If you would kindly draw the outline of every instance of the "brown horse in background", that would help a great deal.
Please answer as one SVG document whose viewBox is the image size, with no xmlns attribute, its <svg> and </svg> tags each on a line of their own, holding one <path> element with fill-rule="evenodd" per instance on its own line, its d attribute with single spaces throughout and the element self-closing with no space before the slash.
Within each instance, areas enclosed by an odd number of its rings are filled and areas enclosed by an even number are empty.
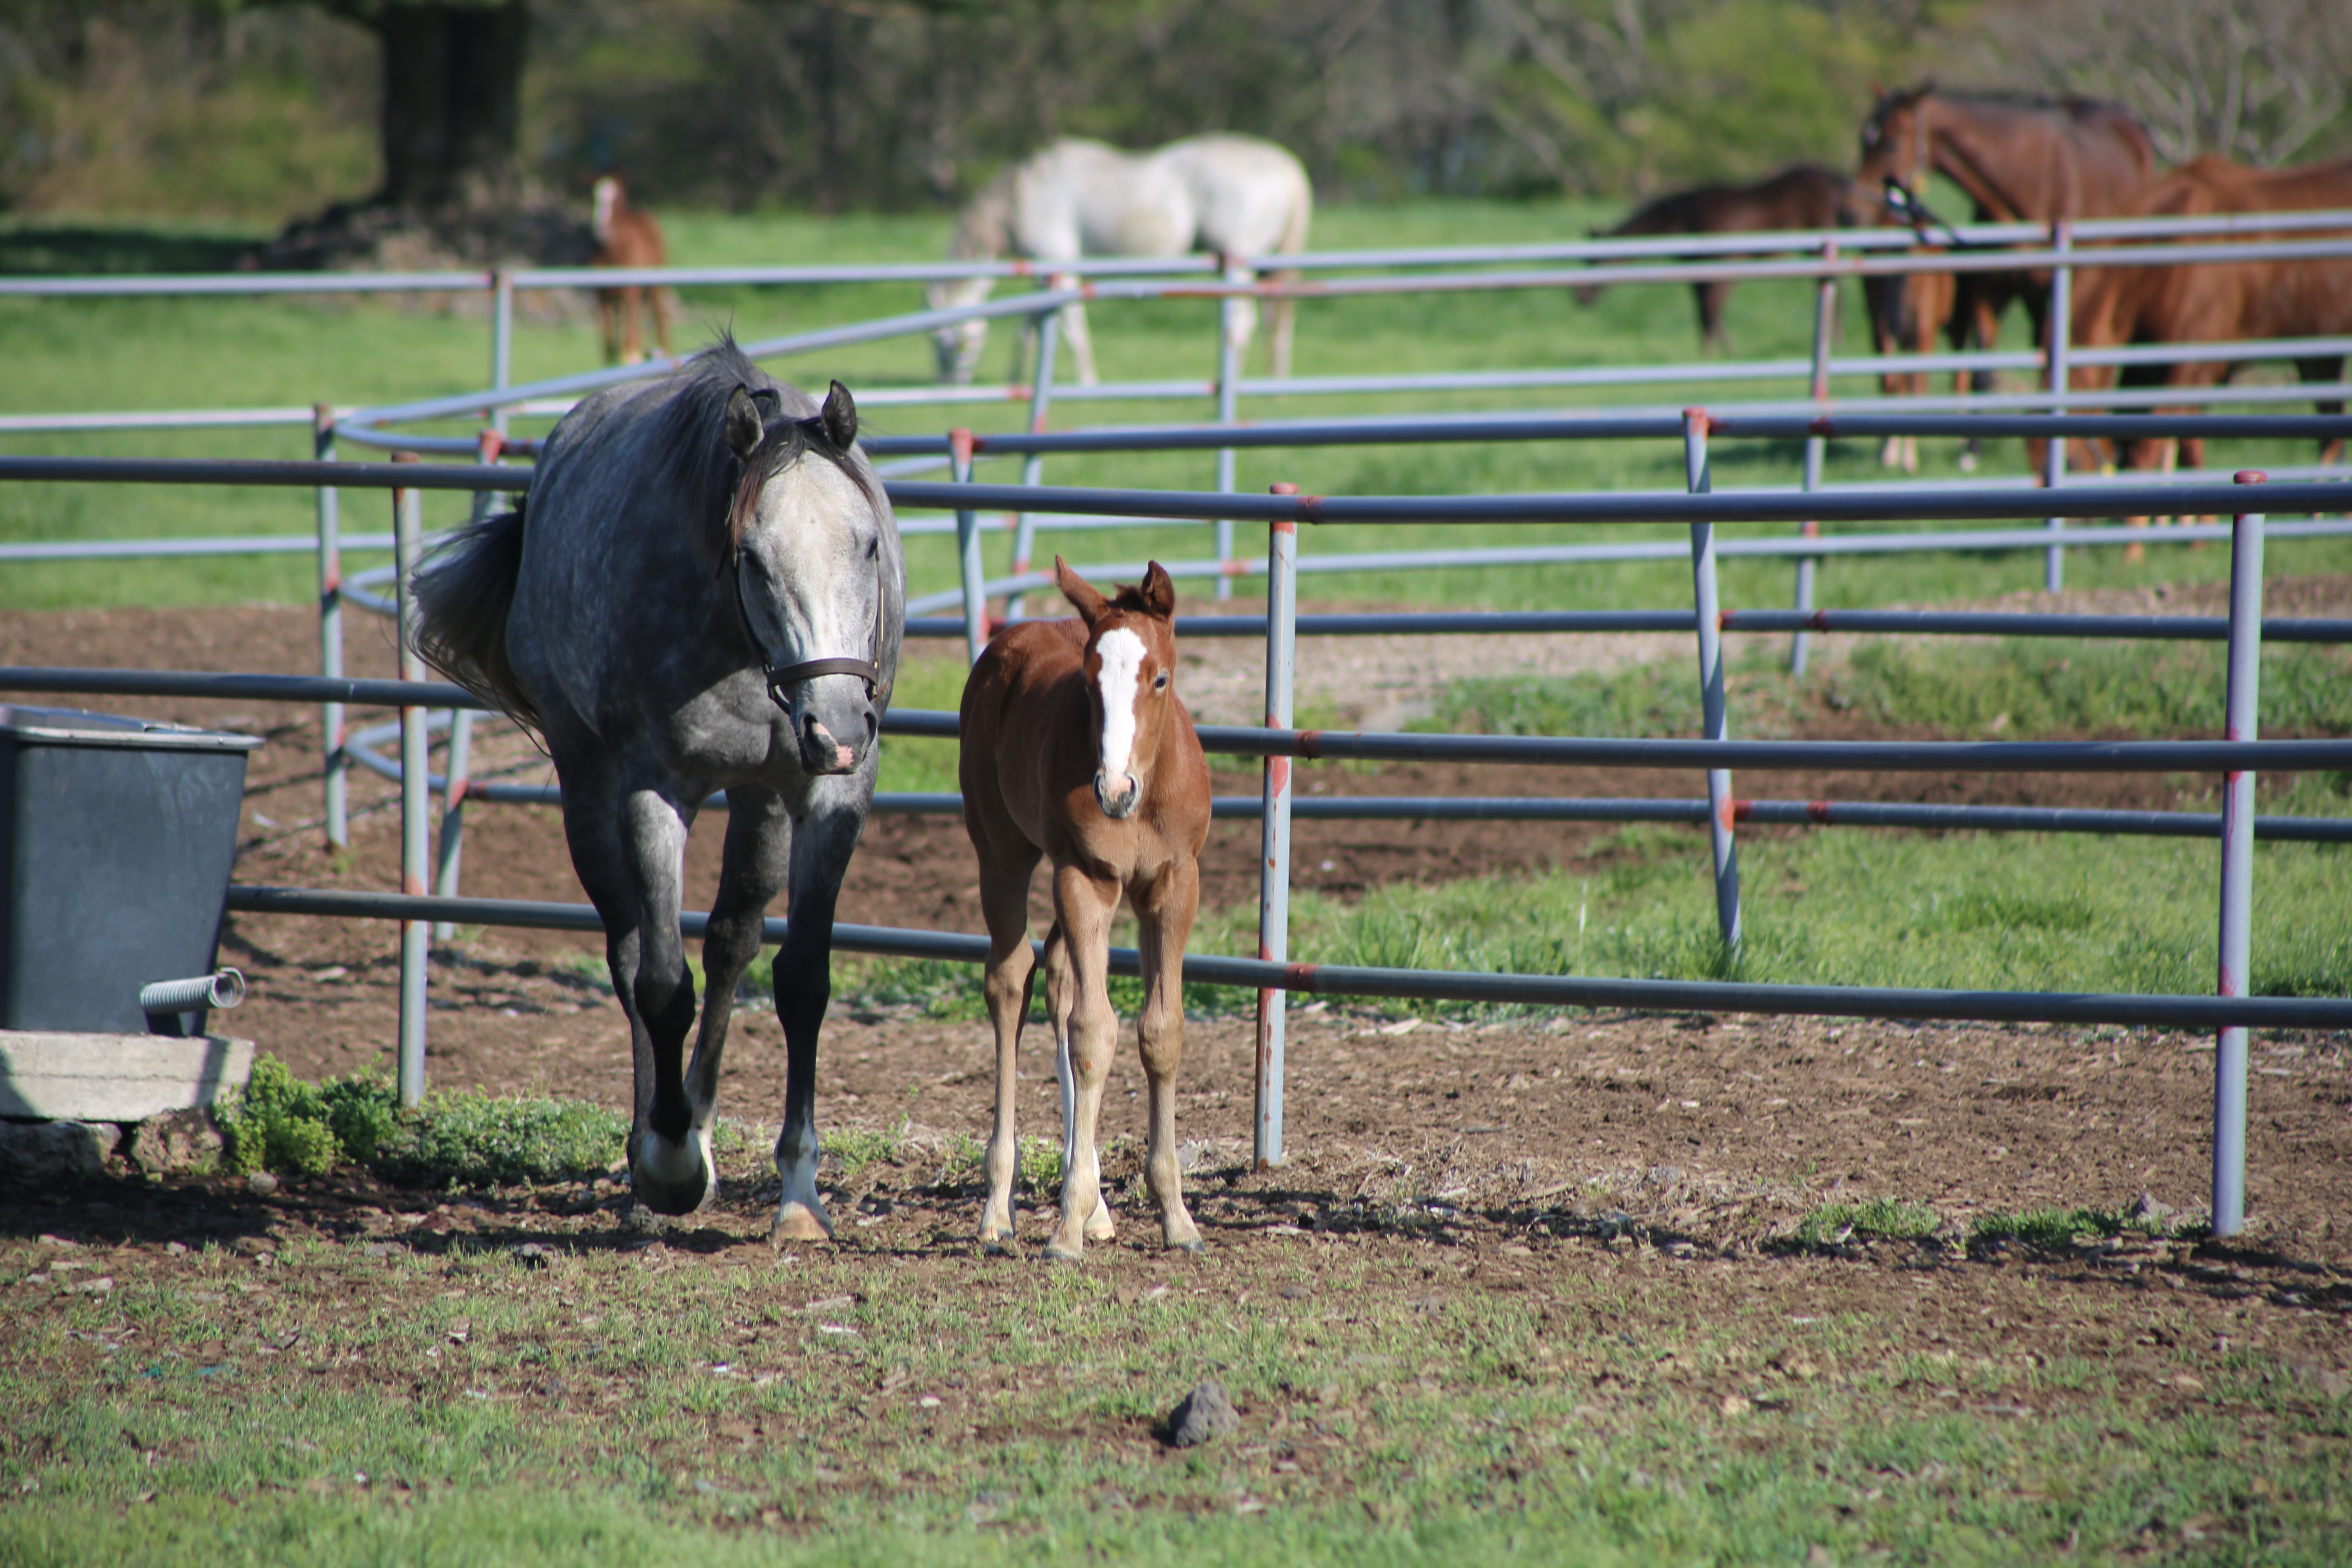
<svg viewBox="0 0 2352 1568">
<path fill-rule="evenodd" d="M 667 265 L 667 247 L 654 216 L 629 205 L 623 175 L 614 171 L 598 177 L 593 188 L 594 209 L 593 227 L 597 247 L 592 258 L 593 266 L 618 268 L 658 267 Z M 635 364 L 645 358 L 638 323 L 640 300 L 649 309 L 661 354 L 673 359 L 663 289 L 632 285 L 595 291 L 605 362 Z"/>
<path fill-rule="evenodd" d="M 990 949 L 983 985 L 997 1047 L 995 1119 L 986 1153 L 988 1186 L 980 1237 L 993 1251 L 1013 1240 L 1015 1052 L 1035 973 L 1028 932 L 1029 884 L 1041 857 L 1051 858 L 1054 923 L 1044 943 L 1048 1015 L 1055 1033 L 1065 1132 L 1060 1222 L 1045 1250 L 1049 1258 L 1076 1261 L 1087 1240 L 1108 1240 L 1115 1227 L 1101 1192 L 1095 1129 L 1118 1023 L 1107 992 L 1108 927 L 1123 890 L 1137 914 L 1145 994 L 1138 1026 L 1150 1101 L 1146 1173 L 1168 1247 L 1197 1252 L 1203 1244 L 1181 1198 L 1172 1117 L 1182 1037 L 1181 961 L 1199 900 L 1198 857 L 1211 816 L 1211 778 L 1190 715 L 1175 693 L 1174 584 L 1156 561 L 1142 582 L 1108 599 L 1056 557 L 1055 578 L 1081 619 L 1013 624 L 994 637 L 971 671 L 961 704 L 960 777 L 967 830 L 976 851 Z"/>
<path fill-rule="evenodd" d="M 2072 331 L 2080 348 L 2138 343 L 2221 342 L 2352 334 L 2352 256 L 2097 269 L 2086 276 L 2074 308 Z M 2150 186 L 2138 208 L 2143 216 L 2171 216 L 2352 208 L 2352 160 L 2268 171 L 2207 155 L 2174 171 Z M 2137 368 L 2121 378 L 2125 383 L 2186 388 L 2219 386 L 2237 366 L 2208 360 Z M 2126 465 L 2141 470 L 2172 467 L 2176 443 L 2168 437 L 2134 442 Z M 2341 380 L 2346 358 L 2324 354 L 2295 359 L 2297 373 L 2305 383 Z M 2073 371 L 2070 384 L 2078 390 L 2103 390 L 2117 382 L 2115 366 L 2083 366 Z M 2178 457 L 2187 467 L 2202 468 L 2202 438 L 2186 437 L 2178 442 Z M 2341 460 L 2343 442 L 2323 442 L 2322 462 Z M 2317 401 L 2321 414 L 2342 413 L 2340 398 Z M 2320 237 L 2302 232 L 2249 238 Z"/>
<path fill-rule="evenodd" d="M 1853 189 L 1845 175 L 1814 164 L 1797 164 L 1751 185 L 1709 185 L 1666 195 L 1645 203 L 1613 229 L 1594 232 L 1592 237 L 1608 238 L 1671 234 L 1742 233 L 1824 229 L 1850 226 L 1854 220 Z M 1729 279 L 1692 284 L 1704 350 L 1730 351 L 1729 336 L 1722 324 L 1722 310 L 1733 285 Z M 1590 305 L 1602 293 L 1603 285 L 1576 287 L 1573 294 L 1579 304 Z"/>
<path fill-rule="evenodd" d="M 1858 184 L 1875 191 L 1890 177 L 1916 198 L 1930 170 L 1954 181 L 1970 198 L 1979 222 L 2036 222 L 2128 214 L 2153 175 L 2156 156 L 2147 132 L 2126 110 L 2089 100 L 2048 100 L 1994 95 L 1941 93 L 1930 83 L 1881 96 L 1861 128 Z M 1971 274 L 1960 283 L 1959 309 L 1972 315 L 1975 336 L 1985 349 L 1997 343 L 1999 319 L 2012 300 L 2024 303 L 2036 344 L 2044 342 L 2052 275 L 2046 270 Z"/>
</svg>

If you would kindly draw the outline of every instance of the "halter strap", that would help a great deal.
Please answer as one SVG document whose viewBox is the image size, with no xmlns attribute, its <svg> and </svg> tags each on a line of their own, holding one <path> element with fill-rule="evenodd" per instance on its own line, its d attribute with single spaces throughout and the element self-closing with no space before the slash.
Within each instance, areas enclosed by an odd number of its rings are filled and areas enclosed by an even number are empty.
<svg viewBox="0 0 2352 1568">
<path fill-rule="evenodd" d="M 752 625 L 743 594 L 740 552 L 731 574 L 740 625 L 760 657 L 765 686 L 772 701 L 781 709 L 790 708 L 787 687 L 810 679 L 829 674 L 856 674 L 865 681 L 869 701 L 876 694 L 882 676 L 877 661 L 872 658 L 830 657 L 804 660 L 780 668 L 774 664 L 764 645 L 752 632 Z M 869 650 L 878 652 L 881 610 L 877 594 L 877 618 Z"/>
</svg>

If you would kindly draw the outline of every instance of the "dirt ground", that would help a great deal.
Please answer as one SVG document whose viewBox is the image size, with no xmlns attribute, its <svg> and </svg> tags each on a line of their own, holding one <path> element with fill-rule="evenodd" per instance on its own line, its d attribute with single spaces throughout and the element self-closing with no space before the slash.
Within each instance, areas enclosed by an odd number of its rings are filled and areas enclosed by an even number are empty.
<svg viewBox="0 0 2352 1568">
<path fill-rule="evenodd" d="M 1639 1016 L 1561 1019 L 1549 1026 L 1466 1029 L 1317 1005 L 1294 1013 L 1286 1122 L 1293 1173 L 1330 1172 L 1314 1213 L 1395 1187 L 1514 1205 L 1622 1179 L 1654 1215 L 1736 1192 L 1895 1194 L 1960 1217 L 1979 1208 L 2128 1204 L 2144 1193 L 2185 1210 L 2207 1191 L 2211 1041 L 2135 1032 Z M 584 1096 L 625 1108 L 629 1076 L 620 1014 L 600 985 L 601 943 L 575 934 L 494 929 L 437 955 L 428 1068 L 435 1087 Z M 387 1063 L 397 1010 L 394 928 L 382 923 L 234 914 L 222 954 L 247 973 L 251 998 L 226 1024 L 310 1078 Z M 397 886 L 397 808 L 392 785 L 355 772 L 351 852 L 331 857 L 320 840 L 316 710 L 142 701 L 117 708 L 267 734 L 254 760 L 237 879 L 246 883 L 379 888 Z M 2252 1211 L 2324 1253 L 2352 1223 L 2352 1092 L 2343 1037 L 2257 1039 L 2250 1186 Z M 982 1025 L 836 1008 L 823 1054 L 818 1103 L 827 1126 L 910 1126 L 940 1139 L 985 1132 L 991 1073 Z M 299 608 L 17 614 L 0 620 L 0 662 L 303 672 L 316 669 L 315 620 Z M 1607 829 L 1593 824 L 1299 823 L 1294 830 L 1298 882 L 1343 895 L 1397 879 L 1440 880 L 1532 865 L 1588 863 Z M 1600 667 L 1657 655 L 1650 638 L 1331 640 L 1302 660 L 1303 694 L 1349 695 L 1356 712 L 1411 704 L 1462 668 Z M 979 929 L 960 821 L 876 817 L 843 893 L 843 921 L 964 931 Z M 2206 783 L 2125 775 L 1752 775 L 1742 790 L 1766 795 L 2153 806 L 2188 805 Z M 1695 795 L 1699 781 L 1683 773 L 1433 766 L 1301 769 L 1301 793 Z M 1208 1167 L 1238 1163 L 1249 1149 L 1253 1036 L 1247 1019 L 1210 1019 L 1190 1026 L 1180 1126 Z M 583 903 L 553 809 L 475 806 L 467 813 L 466 892 Z M 772 1012 L 739 1012 L 720 1096 L 724 1111 L 752 1122 L 775 1116 L 782 1093 L 782 1042 Z M 1245 643 L 1188 644 L 1185 689 L 1211 720 L 1252 702 L 1257 655 Z M 1205 898 L 1227 905 L 1255 894 L 1255 824 L 1218 826 L 1204 857 Z M 519 779 L 552 776 L 521 735 L 508 731 L 478 742 L 478 769 Z M 2352 583 L 2326 578 L 2274 584 L 2277 613 L 2330 613 L 2352 600 Z M 1116 1066 L 1106 1138 L 1140 1135 L 1139 1071 L 1130 1051 Z M 364 619 L 352 635 L 347 668 L 359 675 L 394 674 L 388 637 Z M 715 883 L 718 835 L 704 829 L 688 847 L 688 905 L 701 908 Z M 2095 606 L 2210 613 L 2210 593 L 2183 591 Z M 1047 1131 L 1054 1087 L 1041 1043 L 1023 1100 Z M 1228 773 L 1220 792 L 1252 790 L 1251 774 Z"/>
<path fill-rule="evenodd" d="M 2324 1394 L 2341 1394 L 2352 1369 L 2352 1035 L 2269 1035 L 2252 1042 L 2248 1233 L 2227 1244 L 2089 1238 L 2056 1256 L 1963 1250 L 1969 1219 L 1988 1211 L 2152 1204 L 2193 1216 L 2209 1193 L 2212 1040 L 2146 1031 L 1712 1016 L 1564 1016 L 1546 1025 L 1465 1028 L 1314 1003 L 1291 1015 L 1286 1164 L 1251 1169 L 1253 1028 L 1244 1018 L 1191 1023 L 1178 1117 L 1188 1189 L 1217 1284 L 1243 1300 L 1296 1296 L 1298 1259 L 1337 1248 L 1415 1247 L 1415 1291 L 1566 1290 L 1576 1279 L 1675 1269 L 1677 1309 L 1713 1314 L 1767 1301 L 1799 1323 L 1854 1312 L 1958 1352 L 2090 1356 L 2144 1372 L 2150 1398 L 2184 1411 L 2200 1397 L 2164 1358 L 2175 1342 L 2262 1348 Z M 106 1183 L 13 1203 L 10 1233 L 78 1245 L 113 1280 L 189 1272 L 209 1239 L 259 1257 L 305 1236 L 450 1258 L 484 1247 L 639 1250 L 661 1264 L 749 1265 L 764 1258 L 775 1184 L 762 1156 L 783 1096 L 782 1038 L 772 1012 L 739 1012 L 721 1088 L 721 1110 L 750 1123 L 715 1206 L 656 1239 L 629 1229 L 616 1181 L 456 1199 L 347 1177 L 294 1180 L 267 1197 L 225 1177 Z M 983 1026 L 840 1007 L 826 1026 L 817 1093 L 822 1127 L 898 1132 L 897 1152 L 852 1173 L 827 1162 L 838 1253 L 997 1291 L 1006 1278 L 974 1258 L 979 1200 L 958 1151 L 986 1132 L 992 1065 Z M 628 1061 L 619 1010 L 593 981 L 598 944 L 561 933 L 490 931 L 441 955 L 434 974 L 430 1071 L 436 1087 L 586 1097 L 625 1107 Z M 367 922 L 234 916 L 223 956 L 247 972 L 253 997 L 227 1024 L 310 1078 L 388 1063 L 396 1012 L 394 928 Z M 316 712 L 215 703 L 116 704 L 126 710 L 267 733 L 254 767 L 238 880 L 315 886 L 394 887 L 397 822 L 388 785 L 359 776 L 350 856 L 332 858 L 320 845 Z M 128 611 L 0 618 L 0 663 L 314 670 L 314 624 L 299 611 L 261 608 L 165 614 Z M 1569 825 L 1299 824 L 1300 881 L 1344 892 L 1402 878 L 1437 879 L 1586 855 L 1600 830 Z M 959 823 L 877 818 L 853 865 L 844 921 L 974 930 Z M 1104 1121 L 1105 1173 L 1122 1229 L 1089 1263 L 1125 1290 L 1148 1289 L 1171 1268 L 1139 1194 L 1141 1076 L 1131 1048 L 1116 1058 Z M 1757 795 L 2164 805 L 2179 798 L 2165 780 L 1759 778 Z M 478 807 L 466 838 L 467 892 L 579 902 L 551 810 Z M 1305 791 L 1691 795 L 1696 779 L 1442 768 L 1305 772 Z M 1795 1222 L 1825 1202 L 1884 1195 L 1933 1206 L 1943 1226 L 1927 1244 L 1845 1241 L 1790 1251 Z M 1229 902 L 1254 890 L 1255 825 L 1225 825 L 1208 850 L 1209 897 Z M 1041 1040 L 1020 1094 L 1026 1131 L 1055 1131 L 1055 1087 Z M 1206 652 L 1197 684 L 1248 692 L 1239 646 Z M 389 653 L 370 631 L 354 639 L 353 673 L 391 674 Z M 691 847 L 690 902 L 715 880 L 715 834 Z M 1427 668 L 1362 704 L 1408 703 L 1445 670 Z M 488 765 L 530 770 L 513 737 L 485 745 Z M 1028 1257 L 1050 1223 L 1034 1194 L 1021 1220 Z M 2054 1415 L 2067 1395 L 2043 1391 L 2002 1413 Z M 1361 669 L 1334 686 L 1366 693 Z"/>
</svg>

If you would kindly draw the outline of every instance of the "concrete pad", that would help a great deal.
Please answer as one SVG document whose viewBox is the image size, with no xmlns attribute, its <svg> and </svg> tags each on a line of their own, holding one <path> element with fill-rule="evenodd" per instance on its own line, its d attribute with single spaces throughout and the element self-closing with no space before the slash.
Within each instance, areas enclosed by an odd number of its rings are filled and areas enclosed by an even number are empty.
<svg viewBox="0 0 2352 1568">
<path fill-rule="evenodd" d="M 249 1080 L 255 1048 L 252 1041 L 215 1036 L 184 1038 L 149 1035 L 119 1035 L 0 1030 L 0 1117 L 131 1123 L 175 1110 L 213 1105 L 226 1089 L 242 1089 Z"/>
</svg>

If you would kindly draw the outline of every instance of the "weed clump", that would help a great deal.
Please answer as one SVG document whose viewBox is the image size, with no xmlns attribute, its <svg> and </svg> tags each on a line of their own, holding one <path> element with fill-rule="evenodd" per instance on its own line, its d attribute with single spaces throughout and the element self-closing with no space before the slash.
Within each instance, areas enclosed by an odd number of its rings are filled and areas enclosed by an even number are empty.
<svg viewBox="0 0 2352 1568">
<path fill-rule="evenodd" d="M 1917 1240 L 1932 1235 L 1942 1222 L 1935 1210 L 1925 1205 L 1883 1196 L 1857 1203 L 1844 1202 L 1822 1205 L 1801 1218 L 1791 1240 L 1799 1247 L 1811 1248 L 1838 1246 L 1851 1239 Z"/>
<path fill-rule="evenodd" d="M 565 1180 L 603 1172 L 620 1155 L 628 1129 L 625 1116 L 585 1102 L 501 1098 L 466 1093 L 441 1093 L 412 1111 L 400 1109 L 393 1085 L 377 1073 L 306 1084 L 275 1057 L 262 1056 L 256 1062 L 248 1086 L 221 1115 L 230 1172 L 321 1174 L 341 1164 L 356 1165 L 388 1180 L 433 1186 L 467 1186 Z"/>
</svg>

